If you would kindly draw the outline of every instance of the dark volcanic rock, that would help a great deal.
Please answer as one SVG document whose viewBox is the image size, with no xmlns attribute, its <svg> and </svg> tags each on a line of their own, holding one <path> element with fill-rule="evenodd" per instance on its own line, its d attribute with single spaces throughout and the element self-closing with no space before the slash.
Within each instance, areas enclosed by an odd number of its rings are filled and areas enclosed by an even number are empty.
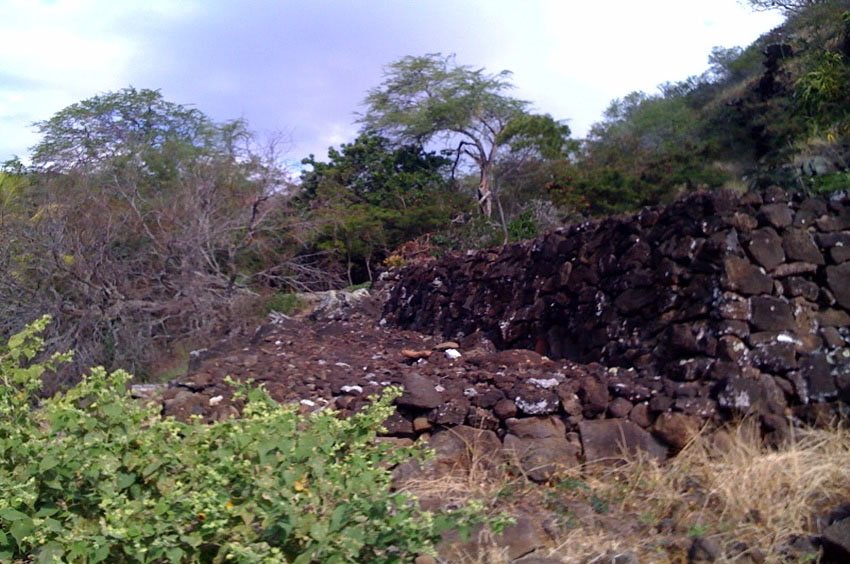
<svg viewBox="0 0 850 564">
<path fill-rule="evenodd" d="M 469 469 L 473 463 L 482 463 L 494 468 L 498 465 L 500 459 L 502 443 L 494 432 L 460 425 L 435 434 L 430 438 L 429 445 L 435 452 L 434 464 L 439 468 L 449 471 L 457 469 Z"/>
<path fill-rule="evenodd" d="M 773 288 L 773 284 L 771 278 L 765 274 L 758 268 L 754 266 L 747 260 L 736 256 L 730 256 L 724 260 L 725 283 L 725 287 L 730 290 L 746 295 L 766 294 L 771 292 Z"/>
<path fill-rule="evenodd" d="M 624 453 L 633 453 L 640 451 L 660 459 L 666 458 L 668 454 L 667 448 L 656 440 L 651 434 L 630 421 L 609 419 L 605 420 L 583 421 L 578 425 L 584 452 L 584 459 L 589 462 L 604 460 L 621 459 Z"/>
<path fill-rule="evenodd" d="M 558 417 L 531 417 L 533 418 L 509 419 L 506 422 L 508 432 L 520 438 L 530 438 L 539 439 L 553 437 L 565 437 L 566 429 L 564 424 Z"/>
<path fill-rule="evenodd" d="M 825 263 L 823 256 L 814 241 L 812 236 L 808 231 L 801 229 L 790 229 L 784 233 L 782 241 L 783 248 L 786 256 L 789 261 L 799 261 L 821 265 Z"/>
<path fill-rule="evenodd" d="M 434 383 L 422 376 L 415 374 L 409 374 L 402 381 L 402 385 L 404 389 L 403 395 L 396 400 L 396 404 L 400 406 L 427 409 L 432 409 L 438 407 L 443 401 L 442 395 L 436 391 Z"/>
<path fill-rule="evenodd" d="M 850 310 L 850 262 L 835 266 L 826 267 L 827 279 L 827 283 L 834 296 L 836 301 L 846 310 Z"/>
<path fill-rule="evenodd" d="M 672 430 L 672 412 L 703 422 L 750 410 L 769 417 L 810 402 L 833 402 L 846 396 L 832 390 L 838 381 L 837 353 L 850 343 L 850 254 L 850 207 L 845 199 L 791 195 L 775 187 L 739 196 L 726 192 L 693 194 L 666 207 L 563 227 L 533 241 L 450 256 L 434 263 L 402 270 L 384 309 L 387 320 L 408 328 L 428 330 L 458 341 L 465 356 L 454 364 L 475 379 L 469 364 L 479 367 L 489 380 L 477 382 L 471 405 L 491 412 L 506 433 L 506 420 L 513 417 L 558 416 L 570 432 L 588 421 L 607 417 L 634 422 L 636 428 L 650 428 L 675 446 L 682 442 Z M 502 349 L 525 349 L 466 356 L 462 334 L 485 336 Z M 820 355 L 831 354 L 831 379 L 825 378 Z M 559 383 L 552 389 L 531 384 L 553 379 Z M 443 394 L 444 400 L 457 395 L 457 390 Z M 444 373 L 440 383 L 455 377 Z M 822 408 L 829 414 L 839 406 Z"/>
<path fill-rule="evenodd" d="M 752 233 L 750 241 L 746 248 L 748 252 L 756 262 L 769 271 L 772 270 L 785 261 L 785 253 L 783 249 L 783 242 L 781 238 L 774 229 L 767 227 L 758 230 Z"/>
<path fill-rule="evenodd" d="M 521 438 L 509 433 L 504 440 L 504 449 L 507 456 L 516 458 L 525 474 L 531 479 L 537 482 L 547 481 L 558 473 L 578 465 L 578 459 L 579 449 L 567 441 L 565 437 L 550 436 L 543 438 Z"/>
<path fill-rule="evenodd" d="M 834 398 L 837 394 L 837 390 L 835 380 L 832 374 L 832 367 L 827 359 L 826 355 L 821 353 L 810 356 L 803 360 L 801 364 L 800 371 L 806 381 L 809 398 L 817 401 L 821 401 Z"/>
<path fill-rule="evenodd" d="M 794 326 L 794 319 L 790 305 L 782 299 L 766 296 L 751 297 L 752 317 L 752 324 L 756 329 L 764 331 L 778 331 L 793 330 Z"/>
<path fill-rule="evenodd" d="M 836 562 L 843 561 L 845 562 L 850 561 L 850 517 L 837 521 L 828 526 L 824 531 L 822 538 L 826 546 L 826 550 L 829 558 Z"/>
<path fill-rule="evenodd" d="M 762 206 L 758 215 L 759 220 L 764 222 L 778 229 L 790 226 L 794 218 L 794 213 L 786 203 L 775 203 Z"/>
<path fill-rule="evenodd" d="M 653 429 L 655 434 L 668 444 L 677 450 L 681 450 L 699 433 L 700 427 L 700 422 L 696 417 L 690 416 L 680 413 L 662 413 L 656 421 Z"/>
</svg>

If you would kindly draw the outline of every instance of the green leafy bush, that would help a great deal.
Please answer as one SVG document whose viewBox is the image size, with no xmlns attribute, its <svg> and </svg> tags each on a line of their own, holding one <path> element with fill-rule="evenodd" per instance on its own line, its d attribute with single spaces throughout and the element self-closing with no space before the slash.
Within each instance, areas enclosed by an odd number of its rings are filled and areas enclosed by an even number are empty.
<svg viewBox="0 0 850 564">
<path fill-rule="evenodd" d="M 376 432 L 393 409 L 391 402 L 399 390 L 390 391 L 352 419 L 340 419 L 330 410 L 302 417 L 295 408 L 276 404 L 262 388 L 236 387 L 244 403 L 243 417 L 207 425 L 160 418 L 156 410 L 132 400 L 125 390 L 130 374 L 94 369 L 75 388 L 35 405 L 40 375 L 53 363 L 68 359 L 68 354 L 41 364 L 32 362 L 44 344 L 39 335 L 49 322 L 44 317 L 0 347 L 0 524 L 0 561 L 71 562 L 390 562 L 410 560 L 414 554 L 430 552 L 442 529 L 472 525 L 475 506 L 441 515 L 420 511 L 414 499 L 390 491 L 390 466 L 410 456 L 410 449 L 394 449 L 375 441 Z"/>
<path fill-rule="evenodd" d="M 829 194 L 840 191 L 850 189 L 850 173 L 844 172 L 839 172 L 821 176 L 817 176 L 810 179 L 811 191 L 817 194 Z"/>
<path fill-rule="evenodd" d="M 530 239 L 536 237 L 539 233 L 539 227 L 531 210 L 526 210 L 513 220 L 508 223 L 507 227 L 509 235 L 509 240 L 512 242 Z"/>
</svg>

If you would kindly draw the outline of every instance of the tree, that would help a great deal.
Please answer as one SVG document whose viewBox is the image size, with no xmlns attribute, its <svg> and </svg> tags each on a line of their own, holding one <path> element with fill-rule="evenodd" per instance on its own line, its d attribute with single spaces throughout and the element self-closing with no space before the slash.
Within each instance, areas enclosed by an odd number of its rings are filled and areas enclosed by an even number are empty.
<svg viewBox="0 0 850 564">
<path fill-rule="evenodd" d="M 528 102 L 509 96 L 511 72 L 507 71 L 491 74 L 479 69 L 457 64 L 454 57 L 436 53 L 417 57 L 407 56 L 388 66 L 383 84 L 369 93 L 365 101 L 367 110 L 360 120 L 366 130 L 378 131 L 402 143 L 426 144 L 434 140 L 443 142 L 455 157 L 455 167 L 463 159 L 471 161 L 478 172 L 478 203 L 483 214 L 491 217 L 494 196 L 493 177 L 495 165 L 505 150 L 537 150 L 548 155 L 567 151 L 569 128 L 548 116 L 530 114 Z"/>
<path fill-rule="evenodd" d="M 782 11 L 787 14 L 794 13 L 798 13 L 812 6 L 825 3 L 830 0 L 747 0 L 747 2 L 754 10 L 759 11 L 774 10 L 774 9 Z"/>
<path fill-rule="evenodd" d="M 679 191 L 720 184 L 725 176 L 705 157 L 708 147 L 701 126 L 699 109 L 692 107 L 689 98 L 694 82 L 690 80 L 683 83 L 664 85 L 661 93 L 654 95 L 638 92 L 630 93 L 621 100 L 614 100 L 606 111 L 602 121 L 593 125 L 575 165 L 566 165 L 553 186 L 552 198 L 567 205 L 586 204 L 588 213 L 597 214 L 622 212 L 672 199 Z"/>
<path fill-rule="evenodd" d="M 16 197 L 18 211 L 0 224 L 0 240 L 15 243 L 0 246 L 0 334 L 10 335 L 43 313 L 53 314 L 51 349 L 74 349 L 81 365 L 94 363 L 141 370 L 176 339 L 201 341 L 217 327 L 225 324 L 230 310 L 250 296 L 247 285 L 265 266 L 291 263 L 291 256 L 265 256 L 265 263 L 244 268 L 246 255 L 260 256 L 259 245 L 270 238 L 268 217 L 286 203 L 279 190 L 286 178 L 274 155 L 258 147 L 242 121 L 215 123 L 199 111 L 166 101 L 157 91 L 129 88 L 93 97 L 68 107 L 37 126 L 43 137 L 33 151 L 33 170 L 17 174 L 16 183 L 26 182 L 26 206 Z M 285 226 L 278 224 L 275 231 L 286 232 Z"/>
<path fill-rule="evenodd" d="M 393 146 L 387 138 L 367 131 L 352 142 L 328 150 L 328 162 L 317 161 L 312 155 L 301 162 L 312 167 L 302 173 L 300 201 L 310 210 L 309 217 L 316 231 L 312 242 L 321 250 L 333 252 L 345 260 L 347 275 L 350 283 L 372 279 L 372 264 L 386 257 L 388 250 L 446 224 L 457 205 L 458 196 L 448 188 L 446 173 L 451 161 L 432 152 L 427 152 L 415 144 Z M 360 270 L 353 274 L 355 266 Z"/>
</svg>

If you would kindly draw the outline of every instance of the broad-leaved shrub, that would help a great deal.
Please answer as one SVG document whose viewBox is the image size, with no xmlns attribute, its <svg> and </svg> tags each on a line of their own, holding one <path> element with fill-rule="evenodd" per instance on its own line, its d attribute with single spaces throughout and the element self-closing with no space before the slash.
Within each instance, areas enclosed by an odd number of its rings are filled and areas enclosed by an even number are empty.
<svg viewBox="0 0 850 564">
<path fill-rule="evenodd" d="M 156 408 L 142 405 L 127 394 L 128 373 L 94 368 L 77 387 L 40 402 L 36 397 L 41 373 L 69 355 L 55 357 L 44 363 L 32 362 L 44 344 L 39 334 L 49 321 L 43 317 L 0 348 L 0 561 L 50 562 L 323 562 L 409 562 L 415 554 L 433 552 L 433 544 L 445 528 L 468 528 L 481 508 L 471 507 L 439 515 L 420 510 L 414 498 L 390 491 L 390 466 L 412 455 L 409 449 L 395 449 L 374 440 L 383 420 L 393 411 L 391 403 L 399 390 L 391 390 L 358 415 L 343 420 L 330 410 L 302 416 L 295 407 L 276 404 L 262 388 L 234 384 L 244 402 L 243 417 L 210 424 L 163 419 Z"/>
</svg>

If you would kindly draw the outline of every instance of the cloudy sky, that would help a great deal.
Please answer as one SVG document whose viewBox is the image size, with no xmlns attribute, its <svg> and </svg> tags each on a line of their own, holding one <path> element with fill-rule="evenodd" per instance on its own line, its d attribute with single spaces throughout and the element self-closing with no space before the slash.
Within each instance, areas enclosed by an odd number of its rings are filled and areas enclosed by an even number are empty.
<svg viewBox="0 0 850 564">
<path fill-rule="evenodd" d="M 38 137 L 31 125 L 72 103 L 100 93 L 128 86 L 159 89 L 169 101 L 194 106 L 216 119 L 246 118 L 254 130 L 266 134 L 283 133 L 291 139 L 289 158 L 296 161 L 312 152 L 324 158 L 328 146 L 351 140 L 356 134 L 355 114 L 367 90 L 380 84 L 383 66 L 403 56 L 437 52 L 457 54 L 457 62 L 495 71 L 513 70 L 517 96 L 532 102 L 536 110 L 567 120 L 576 135 L 581 137 L 612 100 L 634 90 L 654 91 L 657 84 L 704 72 L 711 47 L 744 45 L 782 22 L 778 13 L 755 13 L 733 0 L 383 0 L 0 0 L 0 161 L 15 155 L 25 158 Z"/>
</svg>

